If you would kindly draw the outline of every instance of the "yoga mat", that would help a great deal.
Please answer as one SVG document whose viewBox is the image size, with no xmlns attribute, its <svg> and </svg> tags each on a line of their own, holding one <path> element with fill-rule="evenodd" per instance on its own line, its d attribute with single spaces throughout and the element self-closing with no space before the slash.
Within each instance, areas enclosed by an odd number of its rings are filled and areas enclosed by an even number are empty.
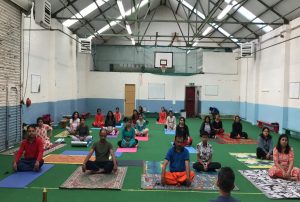
<svg viewBox="0 0 300 202">
<path fill-rule="evenodd" d="M 0 187 L 3 188 L 23 188 L 32 182 L 47 171 L 55 165 L 49 164 L 44 164 L 38 172 L 31 171 L 27 172 L 16 172 L 7 177 L 0 181 Z"/>
<path fill-rule="evenodd" d="M 44 150 L 43 155 L 44 156 L 45 156 L 52 152 L 65 146 L 67 145 L 65 144 L 53 144 L 50 149 L 46 150 Z"/>
<path fill-rule="evenodd" d="M 199 173 L 194 173 L 196 174 L 192 182 L 191 186 L 187 187 L 188 186 L 180 186 L 168 185 L 162 186 L 161 183 L 161 174 L 143 174 L 141 177 L 141 187 L 142 189 L 151 190 L 208 190 L 215 191 L 219 190 L 219 189 L 216 184 L 218 176 L 217 177 L 217 172 L 210 172 L 204 173 L 206 172 L 203 172 Z M 239 190 L 238 187 L 233 188 L 235 191 Z"/>
<path fill-rule="evenodd" d="M 0 153 L 2 155 L 14 155 L 19 149 L 19 147 L 15 147 L 17 148 L 11 148 L 7 150 Z"/>
<path fill-rule="evenodd" d="M 189 152 L 191 154 L 196 154 L 197 152 L 197 150 L 191 146 L 185 146 L 185 147 Z M 174 142 L 172 140 L 171 144 L 173 147 Z"/>
<path fill-rule="evenodd" d="M 92 127 L 91 130 L 101 130 L 101 128 Z"/>
<path fill-rule="evenodd" d="M 176 131 L 174 130 L 170 130 L 164 129 L 164 133 L 167 135 L 175 135 Z"/>
<path fill-rule="evenodd" d="M 54 143 L 51 147 L 50 149 L 46 150 L 44 150 L 43 155 L 44 156 L 45 156 L 50 153 L 65 146 L 67 144 L 62 144 Z M 0 154 L 4 155 L 15 155 L 15 154 L 19 149 L 19 147 L 15 147 L 17 148 L 13 148 L 5 151 Z"/>
<path fill-rule="evenodd" d="M 274 163 L 272 160 L 265 160 L 257 159 L 255 153 L 229 153 L 230 155 L 234 157 L 239 161 L 243 163 L 248 167 L 250 168 L 261 169 L 266 169 L 271 168 Z"/>
<path fill-rule="evenodd" d="M 66 131 L 63 131 L 54 136 L 56 138 L 64 138 L 69 136 L 69 132 L 65 130 Z"/>
<path fill-rule="evenodd" d="M 60 188 L 69 189 L 112 189 L 119 190 L 122 188 L 125 176 L 127 171 L 127 167 L 118 167 L 118 171 L 116 173 L 108 174 L 91 174 L 87 171 L 83 174 L 81 167 L 78 167 L 74 172 L 60 187 Z"/>
<path fill-rule="evenodd" d="M 133 153 L 137 152 L 137 147 L 131 148 L 121 148 L 119 147 L 116 151 L 116 152 L 127 153 Z"/>
<path fill-rule="evenodd" d="M 144 161 L 142 160 L 118 160 L 118 166 L 134 166 L 143 167 L 144 165 Z"/>
<path fill-rule="evenodd" d="M 53 154 L 51 154 L 44 157 L 44 163 L 51 164 L 82 164 L 86 157 L 87 156 L 71 155 Z M 95 156 L 93 156 L 89 159 L 92 161 L 96 160 L 95 159 Z"/>
<path fill-rule="evenodd" d="M 123 123 L 119 124 L 121 125 L 116 125 L 115 128 L 122 128 L 123 127 Z"/>
<path fill-rule="evenodd" d="M 285 180 L 277 178 L 270 178 L 268 174 L 268 170 L 239 170 L 239 172 L 257 188 L 263 192 L 268 198 L 275 199 L 293 199 L 300 198 L 300 182 L 294 181 Z"/>
<path fill-rule="evenodd" d="M 148 141 L 149 139 L 149 135 L 145 136 L 144 137 L 142 136 L 135 136 L 135 140 L 136 139 L 139 141 Z"/>
<path fill-rule="evenodd" d="M 74 155 L 85 156 L 90 152 L 88 151 L 83 151 L 71 150 L 67 150 L 62 153 L 60 154 L 65 155 Z M 119 157 L 123 154 L 119 152 L 115 152 L 115 156 L 118 157 Z M 92 155 L 95 156 L 95 153 Z"/>
<path fill-rule="evenodd" d="M 250 138 L 246 139 L 234 139 L 230 138 L 230 134 L 225 134 L 223 135 L 216 135 L 217 140 L 218 138 L 218 143 L 223 144 L 257 144 L 257 141 Z"/>
</svg>

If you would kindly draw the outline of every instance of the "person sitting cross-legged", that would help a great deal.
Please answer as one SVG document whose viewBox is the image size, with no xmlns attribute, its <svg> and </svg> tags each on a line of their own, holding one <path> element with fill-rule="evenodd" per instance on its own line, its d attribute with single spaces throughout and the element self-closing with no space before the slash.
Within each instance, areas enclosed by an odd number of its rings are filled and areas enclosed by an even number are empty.
<svg viewBox="0 0 300 202">
<path fill-rule="evenodd" d="M 212 128 L 214 131 L 216 135 L 223 135 L 224 133 L 223 125 L 221 119 L 220 120 L 220 116 L 221 115 L 217 114 L 214 121 L 212 123 Z"/>
<path fill-rule="evenodd" d="M 231 191 L 234 189 L 235 185 L 234 186 L 235 176 L 233 170 L 229 167 L 223 167 L 218 174 L 217 186 L 219 187 L 219 191 L 220 195 L 217 199 L 213 200 L 209 200 L 209 202 L 240 202 L 240 200 L 237 200 L 230 195 Z"/>
<path fill-rule="evenodd" d="M 213 150 L 212 145 L 208 143 L 208 133 L 205 131 L 204 131 L 201 136 L 202 140 L 203 141 L 198 144 L 197 145 L 197 162 L 194 163 L 193 166 L 194 169 L 199 172 L 202 171 L 216 171 L 216 169 L 220 169 L 221 168 L 221 164 L 217 162 L 211 162 L 212 160 Z"/>
<path fill-rule="evenodd" d="M 98 141 L 93 144 L 92 148 L 86 157 L 82 165 L 82 171 L 84 172 L 87 170 L 91 171 L 91 173 L 95 174 L 99 173 L 103 173 L 107 174 L 112 172 L 112 171 L 116 172 L 118 167 L 117 166 L 117 162 L 114 153 L 112 144 L 106 140 L 107 134 L 107 130 L 105 129 L 101 129 L 99 133 L 100 140 Z M 89 160 L 95 151 L 96 159 L 95 161 L 91 161 Z M 109 161 L 109 156 L 111 156 L 113 161 Z"/>
<path fill-rule="evenodd" d="M 270 133 L 270 129 L 267 127 L 263 127 L 262 132 L 259 136 L 258 139 L 258 146 L 256 150 L 256 152 L 257 158 L 261 159 L 272 160 L 273 158 L 273 143 L 272 136 L 268 133 Z"/>
<path fill-rule="evenodd" d="M 194 172 L 190 170 L 189 151 L 183 146 L 184 140 L 185 139 L 181 136 L 175 136 L 175 141 L 174 146 L 170 149 L 166 155 L 162 168 L 161 179 L 161 184 L 164 185 L 174 185 L 178 186 L 183 185 L 190 186 L 195 174 Z M 165 172 L 167 167 L 169 163 L 169 172 Z"/>
<path fill-rule="evenodd" d="M 82 118 L 81 117 L 80 124 L 77 128 L 76 133 L 77 134 L 72 136 L 72 141 L 82 141 L 87 142 L 91 140 L 93 136 L 89 135 L 89 129 L 87 125 L 85 124 L 85 120 L 86 119 Z"/>
<path fill-rule="evenodd" d="M 16 154 L 15 159 L 13 163 L 13 170 L 16 171 L 39 171 L 42 166 L 44 162 L 43 157 L 44 148 L 43 143 L 41 138 L 37 136 L 36 131 L 36 129 L 34 125 L 29 125 L 27 128 L 27 138 L 23 140 L 19 149 Z M 24 153 L 24 158 L 21 159 L 21 158 Z"/>
<path fill-rule="evenodd" d="M 247 133 L 243 131 L 242 123 L 240 122 L 240 118 L 239 116 L 235 116 L 234 121 L 232 125 L 232 131 L 230 135 L 230 138 L 236 139 L 245 138 L 243 139 L 248 139 L 248 135 Z"/>
<path fill-rule="evenodd" d="M 176 118 L 173 113 L 174 112 L 170 110 L 169 112 L 169 116 L 167 118 L 166 122 L 165 129 L 170 130 L 176 130 Z"/>
<path fill-rule="evenodd" d="M 136 139 L 135 138 L 135 130 L 132 126 L 132 119 L 125 117 L 123 121 L 125 124 L 124 129 L 123 127 L 121 134 L 122 132 L 122 138 L 119 142 L 118 140 L 118 146 L 124 148 L 134 148 L 138 144 L 138 140 Z"/>
<path fill-rule="evenodd" d="M 135 131 L 136 136 L 147 136 L 149 131 L 149 129 L 147 127 L 147 120 L 146 122 L 141 114 L 139 114 L 139 119 L 137 120 L 135 128 L 136 128 Z"/>
<path fill-rule="evenodd" d="M 95 119 L 93 123 L 92 124 L 93 128 L 94 127 L 102 128 L 103 127 L 105 123 L 104 119 L 104 115 L 102 113 L 100 108 L 97 109 L 97 114 L 95 115 Z"/>
</svg>

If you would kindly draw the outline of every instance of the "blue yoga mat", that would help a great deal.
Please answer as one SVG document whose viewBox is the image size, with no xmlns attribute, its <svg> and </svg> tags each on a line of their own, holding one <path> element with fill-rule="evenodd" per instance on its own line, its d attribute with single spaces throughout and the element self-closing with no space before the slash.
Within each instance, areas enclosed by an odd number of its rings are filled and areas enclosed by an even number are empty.
<svg viewBox="0 0 300 202">
<path fill-rule="evenodd" d="M 123 123 L 119 124 L 121 125 L 116 125 L 115 128 L 122 128 L 123 127 Z"/>
<path fill-rule="evenodd" d="M 63 152 L 60 154 L 67 155 L 84 155 L 84 156 L 88 154 L 89 152 L 90 151 L 85 151 L 71 150 L 67 150 Z M 115 152 L 115 156 L 118 157 L 119 157 L 123 154 L 120 152 Z M 96 153 L 92 154 L 95 155 L 95 154 Z"/>
<path fill-rule="evenodd" d="M 164 131 L 166 135 L 175 135 L 176 131 L 174 130 L 169 130 L 165 129 Z"/>
<path fill-rule="evenodd" d="M 101 130 L 101 128 L 92 127 L 91 130 Z"/>
<path fill-rule="evenodd" d="M 191 154 L 197 153 L 197 150 L 191 146 L 187 146 L 185 147 L 189 152 Z M 172 141 L 171 144 L 172 145 L 175 143 Z"/>
<path fill-rule="evenodd" d="M 47 171 L 55 165 L 52 164 L 44 164 L 41 168 L 39 172 L 29 171 L 31 172 L 16 172 L 7 177 L 0 181 L 0 187 L 3 188 L 23 188 L 32 182 Z"/>
</svg>

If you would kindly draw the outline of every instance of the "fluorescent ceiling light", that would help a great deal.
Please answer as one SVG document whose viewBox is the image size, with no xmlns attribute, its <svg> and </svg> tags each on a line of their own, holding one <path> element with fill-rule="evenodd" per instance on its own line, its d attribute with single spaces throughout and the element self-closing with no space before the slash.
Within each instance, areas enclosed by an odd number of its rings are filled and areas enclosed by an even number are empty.
<svg viewBox="0 0 300 202">
<path fill-rule="evenodd" d="M 223 19 L 228 12 L 232 9 L 233 5 L 231 4 L 230 4 L 226 6 L 224 10 L 222 10 L 222 11 L 217 17 L 218 21 L 219 20 Z"/>
<path fill-rule="evenodd" d="M 120 12 L 122 17 L 125 18 L 125 10 L 123 4 L 121 0 L 118 0 L 117 2 L 119 9 Z"/>
<path fill-rule="evenodd" d="M 126 27 L 128 34 L 132 34 L 132 32 L 130 26 L 131 25 L 126 24 Z"/>
<path fill-rule="evenodd" d="M 108 30 L 109 28 L 114 26 L 118 24 L 119 23 L 121 22 L 117 20 L 115 21 L 113 21 L 103 27 L 99 30 L 98 29 L 97 33 L 100 34 Z M 135 8 L 133 6 L 132 8 L 125 12 L 125 16 L 130 16 L 131 14 L 135 12 Z M 136 5 L 137 8 L 140 8 L 146 5 L 147 5 L 147 4 L 149 0 L 143 0 L 141 3 Z M 131 38 L 132 43 L 135 44 L 134 38 Z M 118 16 L 120 17 L 118 17 L 116 18 L 122 20 L 122 16 Z M 94 37 L 94 35 L 89 36 L 91 37 L 87 37 L 93 39 Z M 127 30 L 127 25 L 126 28 Z"/>
<path fill-rule="evenodd" d="M 103 5 L 104 4 L 110 0 L 103 1 L 105 0 L 97 0 L 96 3 L 94 2 L 89 5 L 83 9 L 78 13 L 71 17 L 71 18 L 75 18 L 73 19 L 69 19 L 63 22 L 62 24 L 67 27 L 69 27 L 75 23 L 78 22 L 77 18 L 79 19 L 86 16 L 92 12 L 97 9 L 97 3 L 99 7 Z"/>
<path fill-rule="evenodd" d="M 204 36 L 206 36 L 212 29 L 212 27 L 210 26 L 206 28 L 206 30 L 201 34 Z"/>
<path fill-rule="evenodd" d="M 192 45 L 193 47 L 197 45 L 198 43 L 198 41 L 194 42 Z"/>
<path fill-rule="evenodd" d="M 131 38 L 132 45 L 135 45 L 135 41 L 134 38 Z"/>
<path fill-rule="evenodd" d="M 190 50 L 188 50 L 186 54 L 189 54 L 190 52 Z"/>
</svg>

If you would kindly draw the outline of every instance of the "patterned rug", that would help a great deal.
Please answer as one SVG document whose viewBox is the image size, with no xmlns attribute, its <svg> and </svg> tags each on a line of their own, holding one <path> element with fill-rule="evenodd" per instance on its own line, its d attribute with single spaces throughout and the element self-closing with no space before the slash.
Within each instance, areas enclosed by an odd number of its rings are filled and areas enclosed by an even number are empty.
<svg viewBox="0 0 300 202">
<path fill-rule="evenodd" d="M 78 164 L 78 165 L 82 164 L 86 156 L 82 155 L 70 155 L 54 154 L 50 154 L 43 158 L 44 159 L 44 163 L 53 164 Z M 93 161 L 95 160 L 95 156 L 93 156 L 89 159 Z"/>
<path fill-rule="evenodd" d="M 284 180 L 282 179 L 273 179 L 269 177 L 267 170 L 239 170 L 240 173 L 246 178 L 256 187 L 264 193 L 268 198 L 275 199 L 293 199 L 300 198 L 300 182 Z"/>
<path fill-rule="evenodd" d="M 45 156 L 50 153 L 65 146 L 67 144 L 53 144 L 50 149 L 46 150 L 44 150 L 43 156 Z M 5 151 L 0 154 L 4 155 L 15 155 L 15 154 L 19 149 L 19 147 L 15 147 L 17 148 L 13 148 Z"/>
<path fill-rule="evenodd" d="M 63 131 L 54 136 L 56 138 L 64 138 L 69 136 L 69 132 L 65 130 L 66 131 Z"/>
<path fill-rule="evenodd" d="M 118 167 L 118 170 L 116 174 L 112 173 L 113 174 L 91 174 L 88 172 L 83 173 L 80 166 L 74 172 L 60 187 L 60 188 L 71 189 L 114 189 L 119 190 L 122 188 L 125 176 L 127 171 L 127 167 Z"/>
<path fill-rule="evenodd" d="M 248 167 L 250 168 L 261 169 L 266 169 L 271 168 L 273 164 L 274 164 L 272 160 L 265 160 L 257 159 L 255 153 L 228 153 L 237 159 L 239 161 L 243 163 Z"/>
<path fill-rule="evenodd" d="M 216 137 L 219 144 L 257 144 L 257 141 L 250 138 L 246 139 L 234 139 L 230 138 L 230 134 L 225 134 L 223 135 L 217 135 Z"/>
</svg>

